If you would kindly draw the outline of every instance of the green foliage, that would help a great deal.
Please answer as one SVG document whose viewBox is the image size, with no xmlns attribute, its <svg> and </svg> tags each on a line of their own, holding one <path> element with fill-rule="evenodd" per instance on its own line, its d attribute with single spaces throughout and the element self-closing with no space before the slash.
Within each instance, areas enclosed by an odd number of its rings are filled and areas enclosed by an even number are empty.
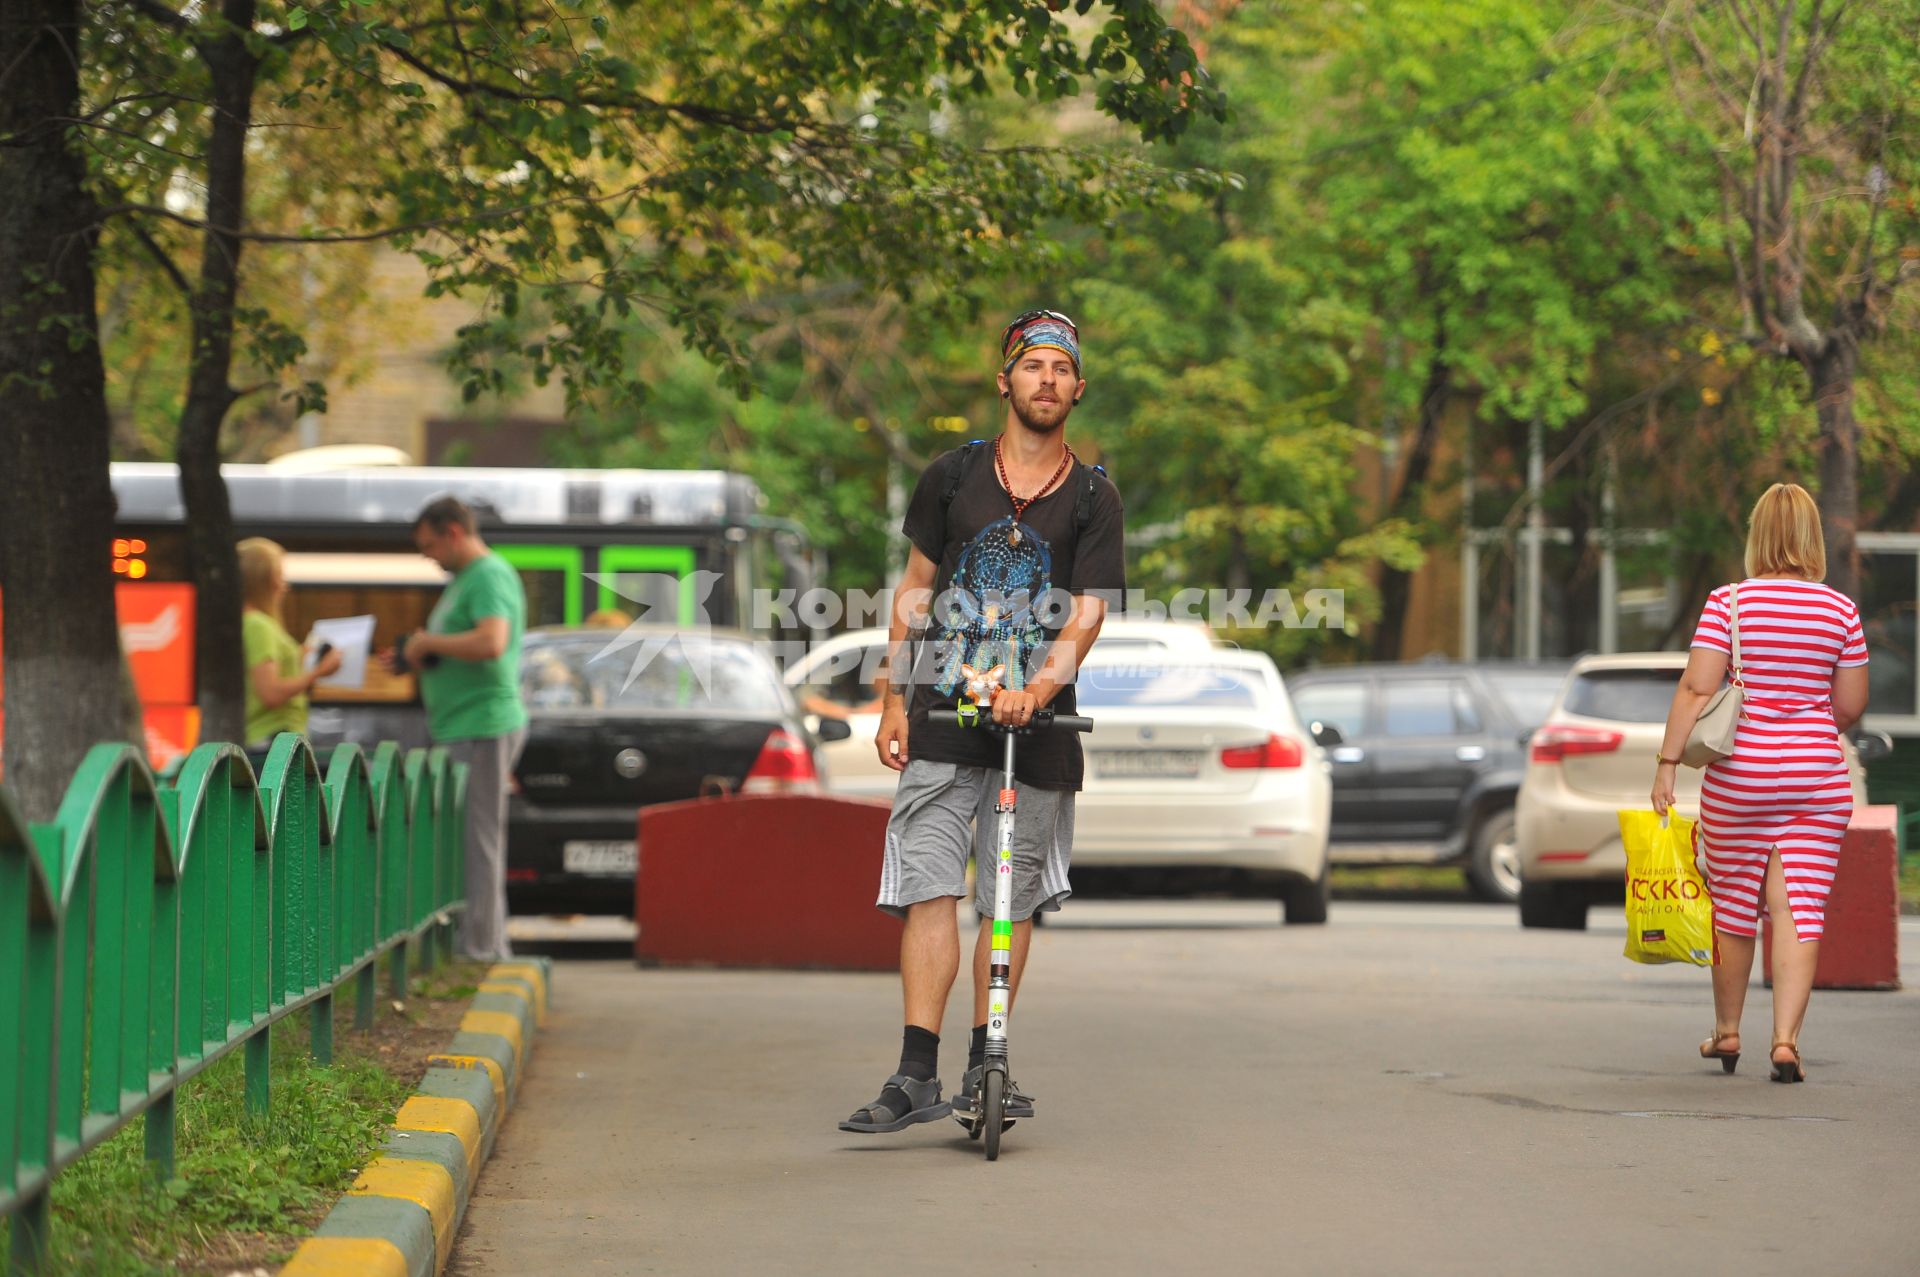
<svg viewBox="0 0 1920 1277">
<path fill-rule="evenodd" d="M 1227 188 L 1178 196 L 1158 215 L 1130 216 L 1111 234 L 1083 245 L 1088 267 L 1073 288 L 1075 313 L 1085 319 L 1090 388 L 1086 412 L 1112 424 L 1098 435 L 1127 500 L 1130 526 L 1148 533 L 1132 582 L 1161 598 L 1187 586 L 1265 589 L 1344 589 L 1350 627 L 1378 611 L 1370 578 L 1378 562 L 1417 563 L 1418 549 L 1404 522 L 1365 525 L 1355 498 L 1355 455 L 1371 443 L 1350 409 L 1355 334 L 1367 320 L 1353 297 L 1319 285 L 1325 265 L 1299 233 L 1306 214 L 1283 143 L 1304 104 L 1294 95 L 1316 40 L 1289 16 L 1249 7 L 1216 31 L 1210 56 L 1239 104 L 1232 121 L 1197 127 L 1165 157 L 1170 166 L 1234 172 L 1240 178 Z M 1288 662 L 1342 643 L 1346 633 L 1272 629 L 1228 636 L 1261 646 Z"/>
<path fill-rule="evenodd" d="M 1210 9 L 1205 59 L 1149 0 L 1032 4 L 1008 0 L 785 0 L 763 5 L 588 0 L 552 7 L 465 0 L 443 9 L 329 0 L 265 14 L 249 39 L 263 59 L 250 193 L 253 224 L 295 234 L 389 234 L 425 265 L 431 295 L 461 295 L 480 309 L 448 355 L 470 400 L 562 379 L 573 416 L 554 458 L 571 464 L 718 465 L 745 471 L 828 552 L 834 586 L 873 588 L 891 577 L 889 496 L 944 447 L 998 430 L 990 341 L 1003 315 L 1029 304 L 1062 304 L 1084 322 L 1090 390 L 1070 429 L 1078 447 L 1110 464 L 1139 537 L 1133 582 L 1163 595 L 1185 585 L 1347 589 L 1351 621 L 1375 617 L 1380 567 L 1410 569 L 1452 538 L 1470 434 L 1478 526 L 1518 524 L 1528 424 L 1547 429 L 1549 518 L 1574 530 L 1586 572 L 1608 470 L 1620 475 L 1618 523 L 1675 530 L 1667 558 L 1635 552 L 1636 573 L 1710 573 L 1714 548 L 1736 543 L 1754 484 L 1818 469 L 1805 374 L 1755 346 L 1728 270 L 1741 241 L 1723 204 L 1721 162 L 1747 163 L 1688 60 L 1626 8 L 1583 0 L 1323 0 Z M 190 266 L 198 249 L 189 229 L 152 210 L 194 206 L 208 116 L 200 42 L 218 21 L 205 11 L 176 31 L 125 0 L 101 0 L 88 47 L 100 127 L 87 140 L 110 204 L 106 339 L 147 449 L 160 441 L 144 424 L 179 401 L 184 299 L 152 264 L 157 249 Z M 1814 85 L 1822 126 L 1803 154 L 1810 297 L 1822 323 L 1868 264 L 1920 257 L 1912 122 L 1920 32 L 1912 5 L 1859 0 Z M 364 245 L 288 250 L 253 245 L 239 322 L 254 371 L 275 384 L 337 380 L 382 339 L 379 315 L 323 332 L 306 317 L 343 312 L 364 283 Z M 1920 514 L 1910 459 L 1920 454 L 1920 288 L 1875 297 L 1876 344 L 1858 380 L 1865 525 Z M 1285 660 L 1341 651 L 1344 636 L 1291 631 L 1259 638 Z M 1714 51 L 1738 56 L 1730 8 L 1682 5 Z M 1400 502 L 1381 466 L 1425 446 L 1433 464 Z"/>
<path fill-rule="evenodd" d="M 1195 114 L 1224 115 L 1224 102 L 1184 37 L 1149 0 L 1079 2 L 1073 14 L 1004 0 L 934 3 L 796 0 L 760 5 L 583 0 L 555 8 L 489 0 L 433 9 L 360 0 L 328 0 L 264 13 L 245 41 L 259 62 L 249 230 L 325 241 L 361 235 L 409 248 L 429 270 L 428 295 L 461 294 L 482 310 L 449 354 L 468 399 L 506 391 L 522 366 L 538 385 L 560 376 L 573 405 L 643 398 L 624 335 L 636 311 L 665 326 L 747 389 L 744 300 L 803 276 L 857 279 L 880 293 L 952 295 L 957 282 L 1024 257 L 1054 219 L 1096 223 L 1133 201 L 1207 177 L 1162 172 L 1128 150 L 978 146 L 949 134 L 950 113 L 1010 86 L 1045 103 L 1091 91 L 1098 110 L 1148 140 L 1177 136 Z M 209 130 L 209 70 L 226 27 L 212 7 L 166 21 L 156 6 L 105 0 L 88 32 L 100 183 L 119 199 L 120 264 L 164 257 L 189 267 Z M 269 380 L 303 363 L 309 350 L 292 330 L 246 310 L 230 318 L 253 331 L 246 356 Z M 274 163 L 285 156 L 302 181 L 275 182 Z M 299 292 L 317 292 L 325 274 L 302 276 Z M 177 343 L 154 355 L 180 360 Z"/>
<path fill-rule="evenodd" d="M 408 1088 L 373 1059 L 347 1051 L 343 1032 L 333 1067 L 320 1068 L 311 1061 L 304 1025 L 289 1018 L 272 1028 L 271 1115 L 264 1122 L 250 1118 L 245 1109 L 243 1052 L 233 1052 L 183 1088 L 176 1106 L 176 1178 L 157 1185 L 144 1158 L 143 1127 L 136 1122 L 55 1180 L 52 1275 L 140 1277 L 173 1271 L 175 1257 L 217 1233 L 235 1230 L 280 1235 L 291 1251 L 298 1229 L 348 1186 L 378 1147 Z"/>
<path fill-rule="evenodd" d="M 764 329 L 753 350 L 756 393 L 743 399 L 727 385 L 720 370 L 696 354 L 675 348 L 642 324 L 632 338 L 632 358 L 649 388 L 643 402 L 584 407 L 554 440 L 550 457 L 556 464 L 727 468 L 752 476 L 767 498 L 767 513 L 800 519 L 829 564 L 827 586 L 874 591 L 890 584 L 903 560 L 889 558 L 898 518 L 889 515 L 889 467 L 902 502 L 924 461 L 960 443 L 998 430 L 991 334 L 983 326 L 940 322 L 887 299 L 866 299 L 850 284 L 794 296 L 757 316 Z"/>
<path fill-rule="evenodd" d="M 1695 178 L 1661 69 L 1627 27 L 1578 19 L 1590 6 L 1493 0 L 1448 5 L 1392 0 L 1368 7 L 1340 32 L 1353 46 L 1329 62 L 1319 86 L 1340 111 L 1302 139 L 1313 171 L 1313 209 L 1331 285 L 1367 298 L 1382 348 L 1400 353 L 1383 388 L 1388 407 L 1416 411 L 1435 359 L 1443 362 L 1486 417 L 1565 423 L 1590 408 L 1597 357 L 1634 333 L 1663 330 L 1687 318 L 1690 303 L 1675 268 L 1695 226 L 1715 212 L 1715 193 Z"/>
</svg>

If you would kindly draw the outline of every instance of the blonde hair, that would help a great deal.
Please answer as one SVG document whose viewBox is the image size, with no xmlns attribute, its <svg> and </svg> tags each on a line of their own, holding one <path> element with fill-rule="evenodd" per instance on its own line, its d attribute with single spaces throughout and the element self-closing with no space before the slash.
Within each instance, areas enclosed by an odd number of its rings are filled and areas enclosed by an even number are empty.
<svg viewBox="0 0 1920 1277">
<path fill-rule="evenodd" d="M 270 539 L 254 537 L 241 540 L 237 546 L 243 602 L 272 615 L 278 615 L 276 587 L 283 575 L 284 548 Z"/>
<path fill-rule="evenodd" d="M 1826 576 L 1826 556 L 1819 510 L 1810 494 L 1798 484 L 1775 483 L 1758 499 L 1750 516 L 1750 527 L 1745 554 L 1745 571 L 1751 577 L 1787 572 L 1817 582 Z"/>
</svg>

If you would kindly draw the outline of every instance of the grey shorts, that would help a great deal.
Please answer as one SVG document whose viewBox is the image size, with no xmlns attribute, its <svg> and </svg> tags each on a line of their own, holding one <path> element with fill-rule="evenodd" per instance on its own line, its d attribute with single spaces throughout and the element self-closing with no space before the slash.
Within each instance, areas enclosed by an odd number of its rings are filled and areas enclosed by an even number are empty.
<svg viewBox="0 0 1920 1277">
<path fill-rule="evenodd" d="M 997 854 L 997 814 L 994 809 L 1003 773 L 995 769 L 911 759 L 900 777 L 888 828 L 877 907 L 903 918 L 909 905 L 930 899 L 964 896 L 966 867 L 970 854 L 983 866 L 994 864 Z M 1068 875 L 1073 832 L 1074 792 L 1017 786 L 1012 920 L 1024 921 L 1038 911 L 1056 911 L 1071 892 Z M 974 905 L 980 917 L 993 916 L 993 874 L 976 872 Z"/>
</svg>

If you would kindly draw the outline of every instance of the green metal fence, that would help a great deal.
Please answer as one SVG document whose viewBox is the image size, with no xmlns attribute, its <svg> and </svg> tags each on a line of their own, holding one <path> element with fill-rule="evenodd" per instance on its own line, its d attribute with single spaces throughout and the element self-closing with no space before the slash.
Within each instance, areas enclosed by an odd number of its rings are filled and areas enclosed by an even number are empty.
<svg viewBox="0 0 1920 1277">
<path fill-rule="evenodd" d="M 86 756 L 52 823 L 28 825 L 0 789 L 0 1215 L 12 1217 L 11 1273 L 32 1272 L 47 1254 L 50 1185 L 62 1170 L 142 1116 L 148 1157 L 161 1179 L 173 1176 L 175 1095 L 179 1086 L 234 1049 L 243 1049 L 247 1105 L 258 1116 L 269 1112 L 269 1026 L 296 1011 L 312 1009 L 311 1050 L 322 1063 L 331 1061 L 334 994 L 352 982 L 359 1027 L 372 1025 L 378 960 L 387 954 L 394 996 L 404 996 L 409 967 L 430 968 L 452 953 L 452 916 L 462 906 L 466 769 L 440 749 L 403 751 L 387 742 L 368 755 L 352 744 L 334 749 L 324 774 L 304 737 L 278 736 L 258 776 L 234 745 L 203 744 L 192 752 L 170 785 L 156 780 L 138 751 L 125 744 L 99 744 Z"/>
</svg>

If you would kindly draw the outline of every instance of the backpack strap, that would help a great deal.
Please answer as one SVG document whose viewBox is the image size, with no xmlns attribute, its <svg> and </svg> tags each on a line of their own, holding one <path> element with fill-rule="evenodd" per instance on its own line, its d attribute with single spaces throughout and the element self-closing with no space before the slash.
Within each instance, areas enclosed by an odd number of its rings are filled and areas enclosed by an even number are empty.
<svg viewBox="0 0 1920 1277">
<path fill-rule="evenodd" d="M 961 488 L 986 442 L 982 439 L 974 439 L 956 451 L 948 466 L 947 481 L 943 492 L 941 508 L 944 515 Z M 1074 524 L 1077 533 L 1090 525 L 1096 494 L 1096 474 L 1105 478 L 1107 471 L 1103 465 L 1081 463 L 1085 474 L 1085 481 L 1076 497 L 1074 512 Z"/>
<path fill-rule="evenodd" d="M 943 516 L 957 495 L 975 460 L 986 441 L 982 439 L 974 439 L 956 451 L 957 456 L 949 463 L 947 481 L 943 494 L 941 505 Z"/>
<path fill-rule="evenodd" d="M 1076 500 L 1074 515 L 1076 534 L 1084 530 L 1090 525 L 1096 491 L 1095 473 L 1103 477 L 1107 474 L 1104 466 L 1095 464 L 1084 467 L 1087 471 L 1083 487 Z"/>
</svg>

